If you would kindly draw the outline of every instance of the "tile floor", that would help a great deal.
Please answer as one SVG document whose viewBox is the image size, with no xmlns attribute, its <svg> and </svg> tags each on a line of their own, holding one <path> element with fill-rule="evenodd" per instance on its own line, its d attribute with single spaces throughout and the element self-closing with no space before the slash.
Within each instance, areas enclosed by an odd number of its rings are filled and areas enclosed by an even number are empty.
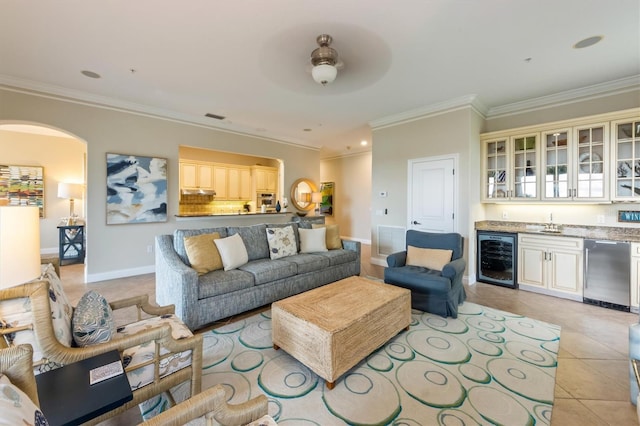
<svg viewBox="0 0 640 426">
<path fill-rule="evenodd" d="M 552 420 L 553 426 L 625 425 L 638 425 L 635 406 L 630 403 L 628 365 L 628 326 L 638 321 L 638 315 L 611 310 L 553 297 L 480 283 L 466 287 L 469 301 L 559 325 L 562 329 Z M 110 300 L 140 294 L 149 294 L 150 300 L 154 301 L 154 275 L 150 274 L 89 284 L 83 283 L 83 265 L 62 266 L 61 277 L 70 300 L 74 305 L 84 292 L 93 288 Z M 369 247 L 363 245 L 362 275 L 382 278 L 383 268 L 369 262 Z M 131 425 L 140 421 L 139 411 L 135 407 L 120 416 L 103 423 L 103 425 Z"/>
</svg>

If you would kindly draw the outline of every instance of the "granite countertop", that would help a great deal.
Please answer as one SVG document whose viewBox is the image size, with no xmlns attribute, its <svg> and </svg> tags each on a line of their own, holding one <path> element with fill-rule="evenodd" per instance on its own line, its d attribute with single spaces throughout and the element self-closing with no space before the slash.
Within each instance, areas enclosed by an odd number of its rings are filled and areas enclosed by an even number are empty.
<svg viewBox="0 0 640 426">
<path fill-rule="evenodd" d="M 640 242 L 640 228 L 604 226 L 596 226 L 576 225 L 556 224 L 558 228 L 559 232 L 543 232 L 545 223 L 516 222 L 506 221 L 480 221 L 475 223 L 475 230 L 517 233 L 528 233 L 532 234 L 583 238 L 590 239 L 597 239 L 617 241 Z"/>
</svg>

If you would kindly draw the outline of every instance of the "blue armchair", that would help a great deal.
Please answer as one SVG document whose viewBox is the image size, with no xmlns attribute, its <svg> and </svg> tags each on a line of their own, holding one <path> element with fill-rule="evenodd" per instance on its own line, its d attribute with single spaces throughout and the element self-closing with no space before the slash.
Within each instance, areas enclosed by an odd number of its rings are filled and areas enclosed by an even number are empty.
<svg viewBox="0 0 640 426">
<path fill-rule="evenodd" d="M 462 281 L 466 263 L 462 257 L 463 253 L 463 237 L 457 233 L 431 233 L 413 230 L 408 230 L 406 234 L 406 242 L 407 250 L 389 255 L 387 259 L 388 266 L 384 272 L 384 282 L 411 290 L 412 308 L 446 317 L 458 318 L 458 305 L 464 302 L 466 295 Z M 451 260 L 439 270 L 417 265 L 406 265 L 409 246 L 421 249 L 451 250 Z"/>
</svg>

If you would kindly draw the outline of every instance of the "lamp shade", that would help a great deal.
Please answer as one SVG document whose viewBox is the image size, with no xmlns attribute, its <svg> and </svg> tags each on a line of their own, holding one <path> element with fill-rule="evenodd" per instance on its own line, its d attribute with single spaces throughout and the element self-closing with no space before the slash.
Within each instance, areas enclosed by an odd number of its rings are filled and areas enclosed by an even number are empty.
<svg viewBox="0 0 640 426">
<path fill-rule="evenodd" d="M 312 195 L 311 200 L 312 202 L 317 204 L 322 202 L 322 193 L 318 192 L 313 192 Z"/>
<path fill-rule="evenodd" d="M 69 183 L 60 182 L 58 185 L 58 198 L 69 199 L 81 199 L 83 192 L 83 185 L 75 183 Z"/>
<path fill-rule="evenodd" d="M 38 278 L 41 274 L 40 261 L 40 235 L 39 212 L 38 207 L 8 206 L 1 206 L 0 211 L 0 288 L 6 288 L 16 286 Z"/>
<path fill-rule="evenodd" d="M 328 64 L 321 64 L 313 67 L 312 72 L 313 79 L 320 84 L 325 85 L 334 81 L 337 75 L 337 69 L 335 66 Z"/>
</svg>

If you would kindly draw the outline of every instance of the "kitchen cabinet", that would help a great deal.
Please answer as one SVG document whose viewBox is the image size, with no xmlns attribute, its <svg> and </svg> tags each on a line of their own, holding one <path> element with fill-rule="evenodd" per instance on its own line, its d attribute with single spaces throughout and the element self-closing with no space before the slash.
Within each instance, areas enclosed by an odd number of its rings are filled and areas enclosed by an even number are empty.
<svg viewBox="0 0 640 426">
<path fill-rule="evenodd" d="M 213 170 L 213 186 L 216 193 L 216 200 L 228 200 L 228 167 L 215 164 L 212 166 Z"/>
<path fill-rule="evenodd" d="M 529 234 L 518 234 L 518 283 L 520 289 L 526 290 L 582 301 L 583 283 L 584 278 L 583 265 L 583 239 L 577 238 Z"/>
<path fill-rule="evenodd" d="M 254 176 L 255 190 L 257 192 L 273 193 L 277 193 L 278 185 L 278 168 L 259 166 L 253 166 L 252 171 Z"/>
<path fill-rule="evenodd" d="M 180 162 L 179 166 L 180 172 L 180 187 L 186 189 L 214 189 L 214 178 L 213 165 L 204 163 L 188 162 Z"/>
<path fill-rule="evenodd" d="M 538 156 L 539 134 L 534 132 L 526 134 L 499 137 L 483 141 L 483 191 L 482 195 L 483 201 L 539 200 L 538 167 Z"/>
<path fill-rule="evenodd" d="M 541 137 L 543 146 L 541 163 L 544 176 L 541 180 L 542 186 L 542 199 L 549 201 L 581 200 L 586 201 L 606 201 L 608 197 L 609 141 L 609 123 L 595 123 L 595 124 L 556 129 L 542 132 Z"/>
<path fill-rule="evenodd" d="M 631 243 L 631 266 L 630 295 L 631 299 L 630 306 L 632 312 L 638 312 L 640 305 L 640 243 Z"/>
<path fill-rule="evenodd" d="M 617 201 L 640 201 L 640 117 L 632 119 L 614 121 L 612 124 L 612 135 L 614 154 L 612 188 L 612 198 Z"/>
<path fill-rule="evenodd" d="M 228 167 L 228 200 L 244 200 L 249 201 L 253 199 L 251 188 L 251 171 L 249 167 Z"/>
</svg>

